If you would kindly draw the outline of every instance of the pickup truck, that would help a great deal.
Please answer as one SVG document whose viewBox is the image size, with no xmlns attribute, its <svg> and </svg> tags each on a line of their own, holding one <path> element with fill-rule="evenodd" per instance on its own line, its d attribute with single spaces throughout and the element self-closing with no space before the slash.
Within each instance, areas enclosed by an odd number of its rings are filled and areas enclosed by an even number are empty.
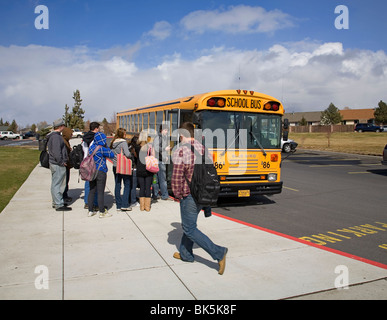
<svg viewBox="0 0 387 320">
<path fill-rule="evenodd" d="M 16 134 L 11 131 L 1 131 L 0 134 L 0 139 L 4 140 L 11 139 L 20 139 L 20 134 Z"/>
</svg>

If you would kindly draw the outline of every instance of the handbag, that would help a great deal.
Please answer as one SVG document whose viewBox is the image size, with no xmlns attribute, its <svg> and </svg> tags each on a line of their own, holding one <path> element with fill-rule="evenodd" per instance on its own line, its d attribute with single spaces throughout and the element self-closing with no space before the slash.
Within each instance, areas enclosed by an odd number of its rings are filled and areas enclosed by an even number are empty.
<svg viewBox="0 0 387 320">
<path fill-rule="evenodd" d="M 159 170 L 159 163 L 157 159 L 157 158 L 152 155 L 151 154 L 151 146 L 148 150 L 147 156 L 145 158 L 146 170 L 152 173 L 157 173 Z"/>
<path fill-rule="evenodd" d="M 124 154 L 122 150 L 120 154 L 117 154 L 117 159 L 116 172 L 117 174 L 128 175 L 132 175 L 132 163 L 131 159 L 127 158 Z"/>
</svg>

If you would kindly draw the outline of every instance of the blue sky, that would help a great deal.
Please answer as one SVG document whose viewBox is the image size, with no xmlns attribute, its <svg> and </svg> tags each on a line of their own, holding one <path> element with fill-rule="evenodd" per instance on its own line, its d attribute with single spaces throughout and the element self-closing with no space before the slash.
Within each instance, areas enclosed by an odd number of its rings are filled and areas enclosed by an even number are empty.
<svg viewBox="0 0 387 320">
<path fill-rule="evenodd" d="M 352 0 L 348 1 L 336 0 L 314 1 L 299 0 L 243 1 L 209 1 L 205 0 L 189 1 L 185 0 L 167 1 L 146 0 L 138 1 L 116 0 L 53 0 L 47 1 L 1 0 L 0 5 L 0 44 L 6 46 L 35 44 L 58 47 L 70 47 L 85 45 L 95 49 L 106 49 L 117 46 L 126 46 L 151 37 L 146 35 L 157 22 L 164 21 L 170 24 L 170 36 L 163 43 L 155 41 L 151 49 L 165 53 L 182 48 L 187 51 L 206 46 L 237 46 L 244 49 L 259 48 L 266 48 L 276 43 L 309 39 L 325 42 L 341 41 L 346 48 L 356 48 L 387 51 L 387 42 L 382 40 L 387 27 L 387 20 L 384 15 L 387 10 L 387 2 L 382 0 Z M 292 24 L 287 27 L 269 32 L 255 33 L 239 32 L 235 38 L 231 33 L 209 30 L 201 34 L 182 29 L 181 20 L 192 12 L 201 10 L 221 13 L 240 5 L 263 8 L 267 11 L 278 10 L 288 16 L 283 19 Z M 46 5 L 49 10 L 49 31 L 35 30 L 33 23 L 38 14 L 33 13 L 38 4 Z M 347 5 L 349 12 L 350 30 L 337 30 L 334 26 L 334 21 L 337 16 L 333 10 L 340 4 Z"/>
<path fill-rule="evenodd" d="M 265 92 L 283 100 L 287 111 L 308 111 L 323 110 L 333 101 L 338 107 L 364 108 L 375 107 L 380 100 L 386 100 L 387 76 L 387 43 L 384 38 L 387 28 L 387 2 L 382 0 L 339 0 L 312 1 L 300 0 L 244 1 L 181 1 L 61 0 L 0 0 L 0 80 L 0 115 L 5 121 L 14 119 L 24 124 L 41 120 L 51 121 L 62 116 L 65 104 L 72 105 L 72 92 L 79 88 L 88 119 L 111 118 L 113 113 L 130 107 L 167 100 L 206 91 L 235 88 L 240 85 L 246 89 Z M 37 5 L 46 5 L 49 10 L 49 30 L 37 30 L 33 24 L 38 15 L 34 11 Z M 335 8 L 339 5 L 347 5 L 349 12 L 349 30 L 335 29 Z M 48 109 L 45 120 L 39 111 Z"/>
</svg>

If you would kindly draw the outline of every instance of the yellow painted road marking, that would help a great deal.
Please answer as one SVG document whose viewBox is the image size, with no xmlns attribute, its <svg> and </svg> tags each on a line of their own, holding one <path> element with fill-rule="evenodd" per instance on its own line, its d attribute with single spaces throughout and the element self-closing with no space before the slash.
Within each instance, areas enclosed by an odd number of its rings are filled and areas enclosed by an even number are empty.
<svg viewBox="0 0 387 320">
<path fill-rule="evenodd" d="M 348 172 L 348 174 L 370 174 L 370 172 Z"/>
<path fill-rule="evenodd" d="M 308 167 L 345 167 L 352 166 L 354 165 L 311 165 Z"/>
<path fill-rule="evenodd" d="M 299 192 L 299 190 L 287 187 L 284 186 L 283 188 L 286 189 L 297 192 Z"/>
</svg>

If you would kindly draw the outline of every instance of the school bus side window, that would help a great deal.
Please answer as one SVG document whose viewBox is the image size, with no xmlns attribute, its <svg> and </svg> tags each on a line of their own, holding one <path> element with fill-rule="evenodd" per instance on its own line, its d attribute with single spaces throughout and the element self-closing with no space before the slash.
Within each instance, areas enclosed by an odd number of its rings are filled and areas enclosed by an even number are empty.
<svg viewBox="0 0 387 320">
<path fill-rule="evenodd" d="M 149 115 L 149 129 L 153 129 L 154 131 L 155 127 L 155 112 L 150 112 Z"/>
<path fill-rule="evenodd" d="M 157 111 L 156 114 L 156 131 L 159 132 L 159 129 L 162 123 L 163 119 L 163 111 Z"/>
<path fill-rule="evenodd" d="M 138 132 L 139 132 L 139 128 L 138 130 L 139 126 L 139 116 L 137 113 L 135 116 L 135 131 Z"/>
<path fill-rule="evenodd" d="M 139 117 L 139 131 L 141 132 L 143 129 L 143 114 L 140 114 Z"/>
<path fill-rule="evenodd" d="M 185 122 L 192 122 L 192 119 L 193 111 L 189 110 L 181 110 L 180 113 L 180 124 L 184 123 Z"/>
<path fill-rule="evenodd" d="M 143 130 L 147 130 L 148 128 L 148 113 L 144 113 L 143 116 Z"/>
</svg>

